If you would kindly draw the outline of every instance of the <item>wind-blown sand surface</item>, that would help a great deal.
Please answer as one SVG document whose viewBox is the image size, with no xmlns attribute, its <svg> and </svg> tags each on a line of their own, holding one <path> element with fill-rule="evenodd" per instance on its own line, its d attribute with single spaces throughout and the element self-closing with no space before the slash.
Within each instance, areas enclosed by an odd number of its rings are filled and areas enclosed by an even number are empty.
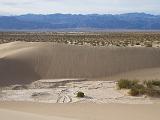
<svg viewBox="0 0 160 120">
<path fill-rule="evenodd" d="M 39 115 L 30 113 L 22 112 L 17 111 L 9 110 L 0 109 L 0 119 L 5 120 L 18 120 L 16 119 L 21 120 L 76 120 L 74 119 L 66 118 L 62 117 L 48 116 Z"/>
<path fill-rule="evenodd" d="M 19 119 L 27 120 L 27 118 L 33 119 L 34 120 L 38 120 L 37 117 L 40 120 L 89 120 L 150 120 L 154 119 L 155 120 L 159 120 L 160 116 L 159 112 L 160 106 L 160 104 L 145 105 L 141 105 L 113 104 L 47 104 L 37 103 L 17 102 L 1 102 L 0 105 L 0 115 L 0 119 L 5 120 L 21 120 Z M 58 116 L 62 116 L 59 118 Z M 15 111 L 17 112 L 12 112 Z"/>
<path fill-rule="evenodd" d="M 116 120 L 159 120 L 160 116 L 159 111 L 160 107 L 160 103 L 159 99 L 150 99 L 149 97 L 145 96 L 132 97 L 128 95 L 126 90 L 118 91 L 116 87 L 116 81 L 122 78 L 146 80 L 149 79 L 156 79 L 160 78 L 160 48 L 132 47 L 106 47 L 80 46 L 60 44 L 45 42 L 46 43 L 24 42 L 11 42 L 13 43 L 1 44 L 0 48 L 0 120 L 26 120 L 30 119 L 35 120 L 107 120 L 105 119 Z M 86 94 L 85 98 L 77 98 L 76 93 L 81 90 Z M 20 101 L 18 102 L 8 102 L 10 101 Z M 67 104 L 57 104 L 59 103 L 69 103 Z M 114 104 L 116 103 L 126 103 L 124 104 Z M 56 104 L 48 104 L 50 103 L 58 103 Z M 16 85 L 20 83 L 20 86 Z M 105 103 L 111 103 L 109 104 L 103 104 Z M 31 101 L 33 102 L 26 102 Z M 39 103 L 44 102 L 46 103 Z M 92 104 L 97 103 L 99 104 Z"/>
<path fill-rule="evenodd" d="M 63 44 L 49 43 L 22 42 L 13 42 L 9 43 L 0 45 L 0 86 L 6 86 L 16 84 L 28 84 L 35 81 L 42 79 L 67 78 L 82 78 L 104 80 L 117 80 L 123 78 L 128 78 L 135 79 L 133 78 L 142 79 L 155 79 L 160 77 L 160 48 L 132 47 L 103 47 L 83 46 L 67 45 Z"/>
</svg>

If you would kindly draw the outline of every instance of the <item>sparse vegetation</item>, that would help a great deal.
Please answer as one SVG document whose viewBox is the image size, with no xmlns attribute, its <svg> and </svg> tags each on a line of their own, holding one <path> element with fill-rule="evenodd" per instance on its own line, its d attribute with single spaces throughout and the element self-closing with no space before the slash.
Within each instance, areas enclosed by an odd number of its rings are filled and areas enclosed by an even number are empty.
<svg viewBox="0 0 160 120">
<path fill-rule="evenodd" d="M 149 96 L 156 97 L 160 97 L 160 88 L 156 89 L 157 88 L 147 88 L 145 93 Z"/>
<path fill-rule="evenodd" d="M 129 92 L 129 93 L 131 96 L 135 96 L 139 95 L 139 93 L 138 89 L 134 88 L 131 88 Z"/>
<path fill-rule="evenodd" d="M 138 84 L 138 81 L 137 80 L 133 80 L 131 81 L 126 79 L 122 79 L 119 81 L 118 81 L 117 85 L 118 83 L 118 88 L 121 89 L 130 89 L 134 86 Z"/>
<path fill-rule="evenodd" d="M 141 95 L 145 94 L 145 87 L 144 86 L 140 84 L 137 84 L 133 86 L 132 87 L 130 90 L 129 94 L 133 96 Z"/>
<path fill-rule="evenodd" d="M 144 83 L 147 87 L 148 88 L 153 88 L 155 86 L 160 87 L 160 81 L 156 80 L 153 80 L 149 81 L 144 81 Z"/>
<path fill-rule="evenodd" d="M 151 81 L 153 86 L 159 86 L 160 88 L 160 81 L 156 80 L 152 80 L 154 81 Z"/>
<path fill-rule="evenodd" d="M 160 44 L 160 33 L 158 32 L 148 32 L 150 33 L 144 32 L 98 32 L 100 33 L 93 32 L 89 33 L 91 32 L 80 33 L 80 32 L 75 33 L 53 32 L 0 32 L 0 43 L 4 43 L 16 41 L 36 42 L 54 42 L 68 44 L 79 45 L 83 45 L 100 46 L 114 46 L 121 47 L 134 46 L 138 45 L 146 47 L 152 47 L 154 42 L 155 43 L 158 45 Z"/>
<path fill-rule="evenodd" d="M 152 47 L 152 43 L 146 43 L 145 46 L 148 47 Z"/>
<path fill-rule="evenodd" d="M 152 81 L 144 81 L 144 85 L 148 88 L 152 88 Z"/>
<path fill-rule="evenodd" d="M 121 79 L 117 84 L 120 89 L 130 89 L 129 94 L 133 96 L 144 95 L 144 94 L 150 96 L 159 97 L 160 95 L 160 81 L 156 80 L 145 81 L 142 83 L 138 82 L 140 81 L 134 80 Z"/>
<path fill-rule="evenodd" d="M 82 98 L 86 96 L 85 95 L 83 92 L 78 92 L 77 94 L 77 98 L 78 97 Z"/>
</svg>

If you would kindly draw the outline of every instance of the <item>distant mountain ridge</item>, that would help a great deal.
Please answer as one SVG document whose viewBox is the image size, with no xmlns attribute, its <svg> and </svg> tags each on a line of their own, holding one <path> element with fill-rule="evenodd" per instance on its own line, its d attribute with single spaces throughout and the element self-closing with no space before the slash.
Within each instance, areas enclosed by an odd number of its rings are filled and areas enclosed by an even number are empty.
<svg viewBox="0 0 160 120">
<path fill-rule="evenodd" d="M 82 14 L 56 14 L 42 15 L 30 14 L 15 16 L 0 16 L 0 28 L 1 30 L 10 29 L 19 29 L 17 30 L 30 29 L 32 30 L 37 29 L 57 29 L 80 28 L 84 28 L 111 29 L 131 29 L 150 30 L 160 30 L 160 15 L 154 15 L 143 13 L 128 13 L 126 14 L 121 14 L 117 15 L 107 14 L 102 15 L 96 14 L 80 15 Z"/>
</svg>

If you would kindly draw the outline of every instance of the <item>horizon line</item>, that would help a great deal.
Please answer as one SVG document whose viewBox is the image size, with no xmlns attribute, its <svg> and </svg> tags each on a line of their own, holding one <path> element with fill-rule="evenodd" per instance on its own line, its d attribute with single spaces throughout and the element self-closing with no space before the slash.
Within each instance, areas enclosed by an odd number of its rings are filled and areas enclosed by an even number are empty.
<svg viewBox="0 0 160 120">
<path fill-rule="evenodd" d="M 1 14 L 3 15 L 0 14 L 0 16 L 16 16 L 31 15 L 45 15 L 43 16 L 48 15 L 54 15 L 58 14 L 65 15 L 85 15 L 83 16 L 88 15 L 117 15 L 132 14 L 144 14 L 148 15 L 159 16 L 160 14 L 156 14 L 144 12 L 125 12 L 123 13 L 118 13 L 120 14 L 116 13 L 115 14 L 113 13 L 91 13 L 87 14 L 81 13 L 50 13 L 46 14 L 36 13 L 31 13 L 17 14 L 13 15 L 15 14 L 11 15 L 5 15 Z"/>
</svg>

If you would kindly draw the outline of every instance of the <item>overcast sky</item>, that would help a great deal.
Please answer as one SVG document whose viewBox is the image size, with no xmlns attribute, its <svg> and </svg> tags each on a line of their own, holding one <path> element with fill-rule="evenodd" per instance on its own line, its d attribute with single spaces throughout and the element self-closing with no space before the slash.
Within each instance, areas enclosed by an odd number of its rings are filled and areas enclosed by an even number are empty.
<svg viewBox="0 0 160 120">
<path fill-rule="evenodd" d="M 39 14 L 43 14 L 62 13 L 83 14 L 90 14 L 94 13 L 103 14 L 116 14 L 134 12 L 144 12 L 154 14 L 160 14 L 160 0 L 0 0 L 0 15 L 15 15 L 31 13 Z"/>
</svg>

